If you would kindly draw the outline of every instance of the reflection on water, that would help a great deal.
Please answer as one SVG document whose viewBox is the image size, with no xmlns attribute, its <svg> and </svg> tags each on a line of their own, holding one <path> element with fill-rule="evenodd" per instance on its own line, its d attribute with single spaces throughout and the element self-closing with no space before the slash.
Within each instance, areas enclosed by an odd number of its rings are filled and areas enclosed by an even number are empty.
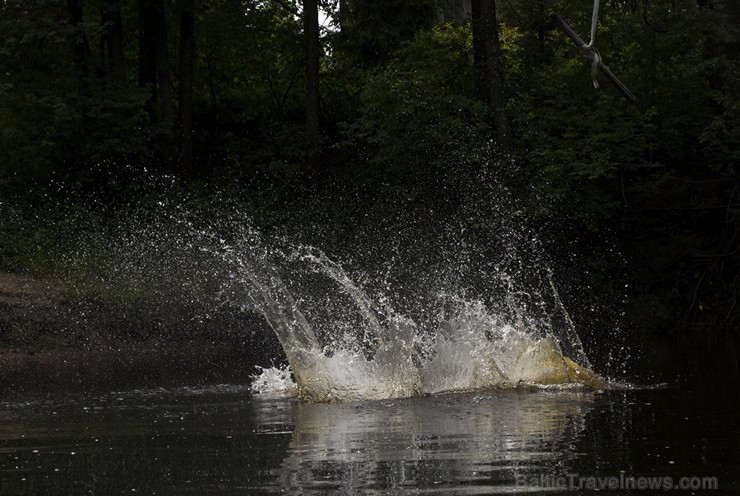
<svg viewBox="0 0 740 496">
<path fill-rule="evenodd" d="M 222 386 L 197 389 L 151 390 L 99 395 L 0 402 L 0 491 L 1 495 L 216 494 L 491 494 L 551 492 L 559 487 L 522 486 L 523 481 L 542 481 L 566 475 L 660 477 L 717 476 L 721 494 L 739 493 L 737 451 L 740 436 L 737 391 L 624 390 L 599 393 L 580 391 L 496 391 L 345 404 L 308 404 L 289 397 L 250 394 L 245 387 Z M 600 493 L 625 494 L 621 489 Z"/>
<path fill-rule="evenodd" d="M 307 488 L 334 490 L 350 487 L 361 490 L 430 487 L 441 491 L 457 489 L 466 494 L 490 491 L 493 485 L 499 490 L 514 489 L 515 475 L 544 468 L 567 465 L 576 455 L 575 442 L 585 426 L 585 417 L 593 401 L 591 393 L 537 393 L 508 391 L 476 396 L 453 395 L 367 404 L 300 404 L 297 409 L 295 431 L 290 443 L 288 455 L 280 468 L 279 486 L 292 492 Z"/>
</svg>

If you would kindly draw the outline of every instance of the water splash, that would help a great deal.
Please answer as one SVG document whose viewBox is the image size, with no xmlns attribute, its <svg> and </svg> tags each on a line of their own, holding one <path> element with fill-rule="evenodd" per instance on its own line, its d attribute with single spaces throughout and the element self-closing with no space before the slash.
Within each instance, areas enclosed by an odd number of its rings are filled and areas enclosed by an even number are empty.
<svg viewBox="0 0 740 496">
<path fill-rule="evenodd" d="M 177 204 L 168 215 L 148 212 L 120 228 L 127 235 L 113 234 L 116 244 L 104 239 L 97 243 L 110 251 L 106 257 L 78 256 L 110 261 L 96 273 L 123 278 L 133 290 L 124 293 L 138 306 L 141 299 L 157 299 L 159 294 L 206 307 L 218 304 L 261 315 L 278 339 L 290 365 L 289 369 L 264 369 L 255 384 L 259 391 L 281 386 L 291 374 L 301 398 L 311 401 L 344 401 L 393 398 L 425 394 L 517 386 L 521 384 L 606 386 L 605 382 L 593 373 L 573 324 L 559 296 L 550 271 L 536 259 L 537 245 L 530 233 L 504 223 L 477 232 L 467 223 L 437 223 L 433 213 L 410 229 L 405 217 L 379 227 L 366 226 L 355 245 L 344 239 L 344 257 L 330 256 L 310 242 L 293 242 L 286 236 L 263 234 L 241 211 L 232 216 L 214 208 L 222 218 L 199 214 Z M 359 263 L 348 259 L 345 253 L 356 253 Z M 508 223 L 517 226 L 520 219 L 514 215 Z M 496 239 L 487 235 L 500 229 Z M 487 219 L 485 210 L 476 220 Z M 98 284 L 89 292 L 97 293 Z"/>
<path fill-rule="evenodd" d="M 262 313 L 284 347 L 301 397 L 310 401 L 347 401 L 404 397 L 424 394 L 516 386 L 522 384 L 555 385 L 578 384 L 602 388 L 607 384 L 590 370 L 580 343 L 552 282 L 553 299 L 569 324 L 560 332 L 527 311 L 534 296 L 513 289 L 513 278 L 501 273 L 509 290 L 497 308 L 490 308 L 481 300 L 442 291 L 437 292 L 435 318 L 417 321 L 392 309 L 392 295 L 373 299 L 343 266 L 315 247 L 300 245 L 287 254 L 279 250 L 267 251 L 255 231 L 245 231 L 245 238 L 234 247 L 221 243 L 219 254 L 233 266 L 228 293 L 247 295 L 242 303 Z M 565 355 L 561 345 L 564 341 L 570 350 L 580 350 L 581 365 Z M 268 369 L 270 374 L 284 374 L 284 369 Z M 525 301 L 517 297 L 518 293 L 526 294 Z"/>
<path fill-rule="evenodd" d="M 282 393 L 291 393 L 298 390 L 297 384 L 293 381 L 291 369 L 289 365 L 284 365 L 280 366 L 274 366 L 267 368 L 256 366 L 260 373 L 251 376 L 252 382 L 250 388 L 251 392 L 261 394 L 277 392 Z"/>
</svg>

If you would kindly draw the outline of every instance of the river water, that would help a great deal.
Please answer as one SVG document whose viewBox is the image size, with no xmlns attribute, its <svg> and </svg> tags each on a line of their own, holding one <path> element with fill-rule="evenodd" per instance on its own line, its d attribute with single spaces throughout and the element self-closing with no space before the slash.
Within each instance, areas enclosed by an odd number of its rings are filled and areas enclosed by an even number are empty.
<svg viewBox="0 0 740 496">
<path fill-rule="evenodd" d="M 670 487 L 673 494 L 740 494 L 740 415 L 737 383 L 702 385 L 688 383 L 649 388 L 596 391 L 573 389 L 530 390 L 520 389 L 426 396 L 404 399 L 326 404 L 306 403 L 286 395 L 250 393 L 247 386 L 229 385 L 33 397 L 0 402 L 0 494 L 5 495 L 240 494 L 533 494 L 554 492 L 585 494 L 605 485 L 599 494 L 656 494 Z"/>
<path fill-rule="evenodd" d="M 499 259 L 486 260 L 497 246 L 484 250 L 471 249 L 457 237 L 435 257 L 408 257 L 418 264 L 405 265 L 402 255 L 372 256 L 384 263 L 368 273 L 360 262 L 342 265 L 310 245 L 277 250 L 247 225 L 236 223 L 229 232 L 232 243 L 210 230 L 199 231 L 184 221 L 185 235 L 169 232 L 161 240 L 145 230 L 140 244 L 124 244 L 121 268 L 131 264 L 133 274 L 148 273 L 153 262 L 159 267 L 152 278 L 176 274 L 193 292 L 181 301 L 198 301 L 203 307 L 227 305 L 264 318 L 282 346 L 304 400 L 274 391 L 255 395 L 247 382 L 195 387 L 191 368 L 221 366 L 237 368 L 241 362 L 193 351 L 200 356 L 175 368 L 171 358 L 155 349 L 157 366 L 184 371 L 175 387 L 148 389 L 63 388 L 43 394 L 41 384 L 50 374 L 46 367 L 0 383 L 29 384 L 0 399 L 0 496 L 29 495 L 448 494 L 586 494 L 598 490 L 602 494 L 740 494 L 740 391 L 734 347 L 720 374 L 718 360 L 692 362 L 693 380 L 671 370 L 676 357 L 646 343 L 646 335 L 634 339 L 645 348 L 632 365 L 619 359 L 624 348 L 608 329 L 599 332 L 600 370 L 609 375 L 615 367 L 647 377 L 662 367 L 669 382 L 657 387 L 611 386 L 593 373 L 579 336 L 547 266 L 521 253 L 537 249 L 535 241 L 512 250 L 526 233 L 503 235 Z M 77 369 L 75 382 L 95 384 L 98 369 L 142 381 L 149 371 L 143 360 L 123 369 L 114 363 Z M 685 346 L 687 357 L 699 356 L 698 348 Z M 718 340 L 711 349 L 714 354 L 728 346 Z M 160 253 L 170 253 L 174 261 L 162 262 Z M 524 383 L 550 384 L 542 387 L 516 387 Z M 192 283 L 210 277 L 210 284 Z"/>
</svg>

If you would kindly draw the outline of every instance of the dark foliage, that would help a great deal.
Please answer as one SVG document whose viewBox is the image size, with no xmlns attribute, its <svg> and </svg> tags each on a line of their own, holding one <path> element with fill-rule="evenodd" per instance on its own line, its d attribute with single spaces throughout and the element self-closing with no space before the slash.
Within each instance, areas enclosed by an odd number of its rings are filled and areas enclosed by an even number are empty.
<svg viewBox="0 0 740 496">
<path fill-rule="evenodd" d="M 62 230 L 83 228 L 63 223 L 42 205 L 45 192 L 62 188 L 70 197 L 97 194 L 107 208 L 124 209 L 147 198 L 146 176 L 177 176 L 191 191 L 226 191 L 252 206 L 268 226 L 282 222 L 293 208 L 290 197 L 323 197 L 326 204 L 349 195 L 381 198 L 386 192 L 416 205 L 435 202 L 471 170 L 488 169 L 538 227 L 577 320 L 588 321 L 592 306 L 620 307 L 628 318 L 610 312 L 596 327 L 619 318 L 640 328 L 671 332 L 692 329 L 740 328 L 740 190 L 740 37 L 737 2 L 688 1 L 610 2 L 602 6 L 597 45 L 606 62 L 640 98 L 636 105 L 627 102 L 605 82 L 594 91 L 587 64 L 547 16 L 555 8 L 586 38 L 591 6 L 571 1 L 498 3 L 500 52 L 511 144 L 505 157 L 490 146 L 496 125 L 476 80 L 474 44 L 469 21 L 440 23 L 441 1 L 319 1 L 319 9 L 330 14 L 321 29 L 320 86 L 306 78 L 306 41 L 301 2 L 294 1 L 6 0 L 0 5 L 0 264 L 4 270 L 43 270 L 42 253 L 65 248 L 54 241 Z M 306 91 L 312 94 L 309 128 L 306 124 Z M 86 211 L 92 227 L 105 213 Z"/>
</svg>

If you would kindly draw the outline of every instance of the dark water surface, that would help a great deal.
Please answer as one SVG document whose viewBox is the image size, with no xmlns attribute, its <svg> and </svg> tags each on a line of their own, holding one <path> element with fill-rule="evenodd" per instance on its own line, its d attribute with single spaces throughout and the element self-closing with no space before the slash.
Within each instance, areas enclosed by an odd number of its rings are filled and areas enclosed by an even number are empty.
<svg viewBox="0 0 740 496">
<path fill-rule="evenodd" d="M 254 396 L 242 385 L 133 391 L 0 402 L 0 495 L 217 494 L 425 494 L 590 493 L 601 484 L 608 487 L 599 494 L 740 494 L 740 413 L 737 386 L 698 387 L 692 386 L 599 392 L 574 391 L 495 391 L 348 404 L 305 404 L 290 397 Z M 695 487 L 665 491 L 669 485 Z M 660 487 L 640 490 L 641 484 Z"/>
</svg>

